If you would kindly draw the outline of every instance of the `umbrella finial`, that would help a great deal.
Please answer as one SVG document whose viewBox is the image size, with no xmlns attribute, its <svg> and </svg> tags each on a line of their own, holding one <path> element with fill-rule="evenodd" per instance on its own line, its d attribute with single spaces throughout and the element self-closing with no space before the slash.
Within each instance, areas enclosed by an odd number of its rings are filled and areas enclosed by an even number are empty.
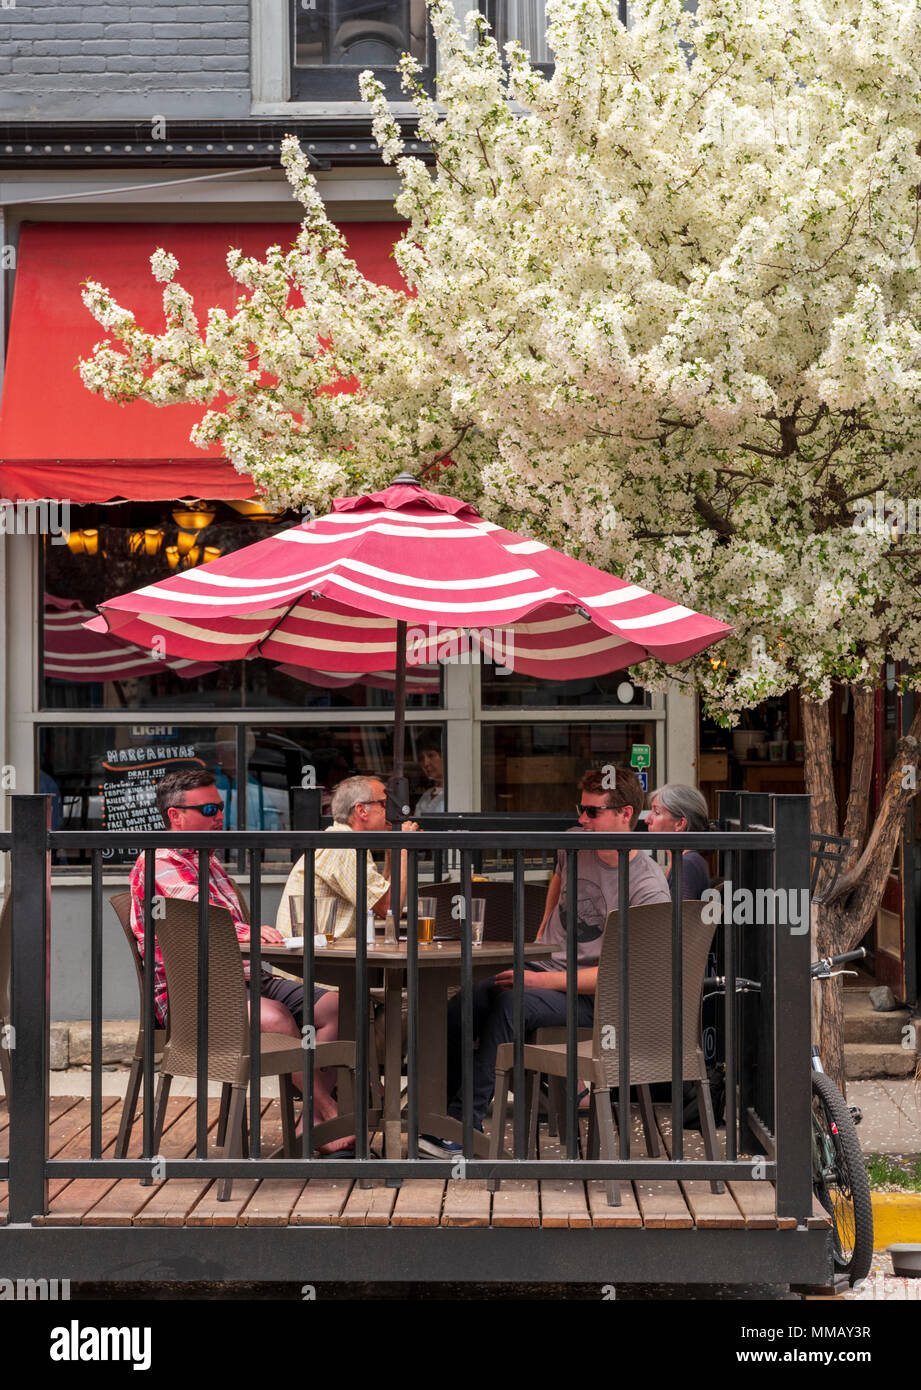
<svg viewBox="0 0 921 1390">
<path fill-rule="evenodd" d="M 394 480 L 392 485 L 411 485 L 419 487 L 420 485 L 416 477 L 407 471 L 404 471 Z"/>
</svg>

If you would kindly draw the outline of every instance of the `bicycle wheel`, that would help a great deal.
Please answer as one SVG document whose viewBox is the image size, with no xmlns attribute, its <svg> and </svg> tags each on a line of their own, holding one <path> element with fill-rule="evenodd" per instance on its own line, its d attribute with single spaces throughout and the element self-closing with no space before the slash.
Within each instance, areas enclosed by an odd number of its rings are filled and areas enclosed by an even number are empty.
<svg viewBox="0 0 921 1390">
<path fill-rule="evenodd" d="M 843 1097 L 828 1076 L 823 1073 L 813 1072 L 813 1188 L 820 1202 L 833 1220 L 834 1260 L 837 1271 L 848 1274 L 851 1285 L 866 1276 L 870 1268 L 873 1249 L 873 1218 L 868 1179 L 856 1130 Z"/>
</svg>

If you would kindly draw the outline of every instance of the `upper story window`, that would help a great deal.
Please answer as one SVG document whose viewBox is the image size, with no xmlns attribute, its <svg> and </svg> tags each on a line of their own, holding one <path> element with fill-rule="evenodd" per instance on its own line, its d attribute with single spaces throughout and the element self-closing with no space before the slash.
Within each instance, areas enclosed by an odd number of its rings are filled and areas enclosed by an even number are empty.
<svg viewBox="0 0 921 1390">
<path fill-rule="evenodd" d="M 395 101 L 403 98 L 397 67 L 402 53 L 408 52 L 424 67 L 423 81 L 431 90 L 434 73 L 434 43 L 427 19 L 425 0 L 291 0 L 293 61 L 291 97 L 295 100 L 359 101 L 357 73 L 370 67 L 383 83 L 388 97 Z"/>
<path fill-rule="evenodd" d="M 546 37 L 547 22 L 545 0 L 480 0 L 479 7 L 486 17 L 501 51 L 508 41 L 517 40 L 530 56 L 533 66 L 548 69 L 552 68 L 552 57 L 547 46 Z"/>
</svg>

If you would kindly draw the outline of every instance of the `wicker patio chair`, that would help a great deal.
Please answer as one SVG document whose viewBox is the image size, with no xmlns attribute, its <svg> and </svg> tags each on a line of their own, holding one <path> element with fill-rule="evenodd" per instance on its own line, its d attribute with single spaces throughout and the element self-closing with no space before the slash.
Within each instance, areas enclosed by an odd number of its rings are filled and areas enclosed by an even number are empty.
<svg viewBox="0 0 921 1390">
<path fill-rule="evenodd" d="M 131 892 L 123 892 L 112 896 L 109 900 L 123 929 L 129 946 L 137 977 L 139 1001 L 139 1025 L 134 1057 L 131 1066 L 114 1153 L 115 1158 L 126 1158 L 132 1128 L 134 1124 L 142 1077 L 144 1033 L 143 1028 L 143 1005 L 144 991 L 143 959 L 130 922 Z M 155 1027 L 154 1034 L 154 1056 L 162 1054 L 167 1038 L 167 1030 Z"/>
<path fill-rule="evenodd" d="M 472 883 L 472 897 L 486 899 L 484 941 L 511 941 L 513 934 L 513 882 L 509 880 Z M 451 913 L 455 897 L 463 892 L 462 885 L 452 881 L 419 885 L 419 896 L 435 897 L 436 903 L 435 932 L 438 936 L 460 939 L 462 932 L 462 922 Z M 534 941 L 543 916 L 547 890 L 543 884 L 524 883 L 525 941 Z"/>
<path fill-rule="evenodd" d="M 655 1082 L 672 1080 L 671 962 L 672 905 L 664 902 L 630 909 L 629 966 L 630 1010 L 629 1044 L 630 1084 L 639 1087 L 640 1107 L 650 1157 L 658 1157 L 658 1144 L 648 1087 Z M 589 1128 L 591 1151 L 598 1143 L 602 1157 L 617 1158 L 610 1094 L 619 1086 L 620 992 L 620 919 L 616 911 L 608 915 L 601 951 L 592 1041 L 579 1043 L 578 1074 L 590 1080 L 592 1100 Z M 690 900 L 683 903 L 683 1015 L 682 1080 L 693 1080 L 697 1093 L 707 1159 L 717 1160 L 718 1148 L 707 1075 L 699 1038 L 699 1008 L 707 956 L 713 933 L 713 925 L 702 921 L 702 903 Z M 491 1157 L 497 1160 L 503 1152 L 510 1078 L 514 1063 L 514 1045 L 508 1042 L 498 1048 Z M 559 1077 L 566 1075 L 566 1045 L 524 1044 L 525 1070 Z M 609 1205 L 621 1205 L 620 1185 L 615 1179 L 606 1184 Z M 536 1149 L 536 1104 L 530 1107 L 529 1150 Z M 618 1122 L 629 1124 L 629 1096 L 620 1098 Z M 723 1183 L 711 1182 L 711 1191 L 723 1192 Z M 613 1036 L 618 1046 L 602 1046 L 604 1040 Z M 489 1187 L 497 1191 L 499 1179 L 492 1179 Z"/>
<path fill-rule="evenodd" d="M 208 1079 L 221 1082 L 223 1089 L 217 1140 L 224 1157 L 239 1157 L 244 1151 L 246 1093 L 250 1078 L 250 1032 L 242 957 L 231 914 L 224 908 L 209 906 Z M 169 1000 L 169 1033 L 161 1065 L 154 1124 L 155 1148 L 160 1144 L 172 1076 L 197 1076 L 197 1032 L 198 902 L 166 898 L 163 918 L 157 922 L 157 937 L 164 960 Z M 304 1069 L 304 1052 L 301 1044 L 285 1034 L 261 1033 L 261 1075 L 280 1077 L 284 1154 L 291 1157 L 295 1150 L 294 1091 L 290 1076 Z M 353 1040 L 319 1043 L 314 1050 L 315 1067 L 347 1068 L 354 1087 L 355 1047 Z M 314 1143 L 319 1145 L 349 1133 L 355 1117 L 340 1116 L 314 1127 Z M 232 1178 L 219 1181 L 217 1198 L 223 1202 L 231 1196 Z"/>
</svg>

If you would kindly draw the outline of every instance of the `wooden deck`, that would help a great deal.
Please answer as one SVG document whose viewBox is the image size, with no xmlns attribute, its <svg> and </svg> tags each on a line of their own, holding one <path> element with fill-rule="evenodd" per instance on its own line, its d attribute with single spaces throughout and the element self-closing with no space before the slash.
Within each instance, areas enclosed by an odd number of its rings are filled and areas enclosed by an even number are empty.
<svg viewBox="0 0 921 1390">
<path fill-rule="evenodd" d="M 231 1200 L 218 1203 L 214 1181 L 175 1178 L 144 1188 L 136 1179 L 54 1179 L 49 1185 L 49 1212 L 34 1225 L 105 1227 L 185 1226 L 190 1227 L 262 1226 L 571 1228 L 780 1229 L 795 1227 L 795 1221 L 776 1219 L 773 1184 L 756 1180 L 730 1183 L 725 1194 L 714 1195 L 705 1181 L 622 1183 L 622 1206 L 609 1207 L 601 1181 L 506 1181 L 497 1193 L 489 1194 L 483 1180 L 408 1179 L 397 1190 L 380 1183 L 366 1189 L 347 1179 L 235 1180 Z M 90 1102 L 73 1097 L 54 1097 L 50 1103 L 50 1156 L 57 1158 L 89 1157 Z M 167 1158 L 195 1155 L 195 1106 L 190 1098 L 171 1098 L 160 1153 Z M 111 1156 L 121 1112 L 121 1099 L 103 1098 L 102 1139 L 104 1155 Z M 266 1153 L 281 1143 L 281 1123 L 277 1102 L 271 1101 L 263 1110 L 263 1148 Z M 655 1107 L 664 1152 L 670 1152 L 670 1109 Z M 0 1101 L 0 1158 L 8 1153 L 8 1110 L 5 1100 Z M 540 1156 L 562 1158 L 559 1142 L 540 1131 Z M 685 1131 L 685 1156 L 705 1157 L 698 1132 Z M 633 1116 L 635 1155 L 646 1153 L 637 1115 Z M 7 1184 L 0 1181 L 0 1223 L 7 1220 Z M 830 1219 L 818 1208 L 809 1226 L 828 1227 Z M 135 1126 L 131 1157 L 139 1154 L 140 1126 Z M 211 1133 L 217 1124 L 217 1102 L 209 1103 Z"/>
</svg>

